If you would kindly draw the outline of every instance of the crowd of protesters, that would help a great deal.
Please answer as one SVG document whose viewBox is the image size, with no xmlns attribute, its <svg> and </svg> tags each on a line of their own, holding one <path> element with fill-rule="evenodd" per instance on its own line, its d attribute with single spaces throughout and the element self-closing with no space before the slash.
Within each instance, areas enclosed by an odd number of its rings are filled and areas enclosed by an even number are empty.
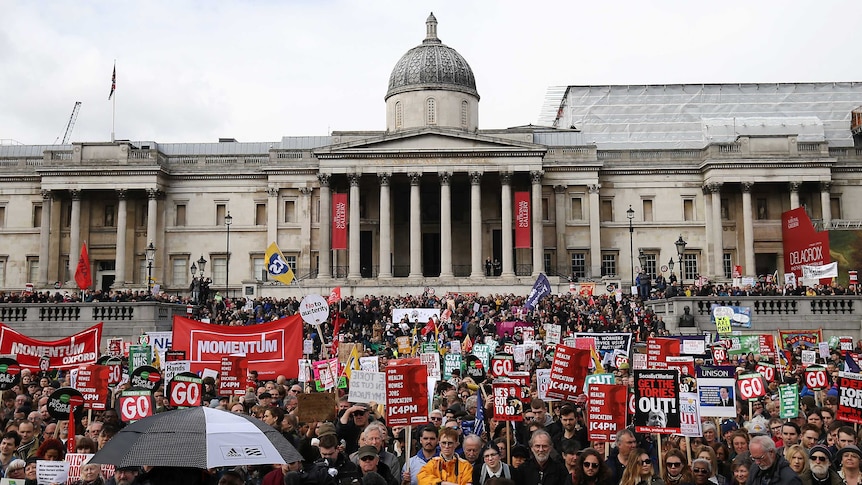
<svg viewBox="0 0 862 485">
<path fill-rule="evenodd" d="M 228 484 L 345 485 L 532 485 L 769 484 L 788 483 L 860 485 L 859 435 L 853 427 L 835 420 L 834 378 L 841 367 L 841 353 L 834 351 L 827 363 L 831 387 L 815 400 L 812 392 L 802 387 L 799 417 L 779 420 L 775 386 L 770 386 L 769 396 L 748 407 L 737 402 L 737 417 L 720 421 L 705 420 L 701 437 L 642 435 L 628 428 L 617 433 L 614 443 L 591 443 L 587 438 L 583 402 L 548 402 L 538 399 L 535 378 L 524 408 L 523 421 L 511 426 L 494 419 L 492 403 L 485 399 L 484 420 L 478 408 L 478 395 L 488 392 L 487 385 L 459 375 L 445 376 L 435 390 L 427 425 L 411 429 L 387 426 L 382 406 L 349 402 L 346 393 L 339 398 L 334 422 L 299 422 L 296 396 L 315 391 L 309 384 L 283 378 L 259 383 L 253 368 L 247 377 L 253 385 L 241 400 L 216 396 L 217 383 L 211 378 L 204 380 L 204 404 L 231 412 L 251 414 L 279 430 L 302 453 L 303 461 L 275 467 L 245 467 L 211 474 L 209 481 Z M 520 342 L 521 333 L 498 335 L 497 324 L 517 319 L 531 324 L 539 341 L 545 336 L 545 324 L 560 324 L 563 335 L 575 332 L 630 332 L 635 342 L 645 342 L 649 336 L 668 336 L 663 320 L 637 297 L 616 293 L 598 295 L 554 294 L 542 299 L 532 311 L 524 311 L 526 295 L 435 294 L 428 292 L 417 295 L 345 297 L 331 304 L 331 319 L 320 328 L 305 326 L 305 337 L 314 341 L 314 360 L 332 340 L 333 322 L 338 322 L 340 343 L 361 343 L 367 355 L 379 355 L 381 367 L 390 359 L 399 357 L 396 340 L 404 336 L 421 341 L 426 322 L 392 319 L 392 309 L 438 308 L 447 314 L 436 322 L 434 333 L 442 350 L 455 340 Z M 64 459 L 68 437 L 68 423 L 52 419 L 46 408 L 48 394 L 68 384 L 68 376 L 42 376 L 25 372 L 19 386 L 2 394 L 4 431 L 0 445 L 0 476 L 35 480 L 35 460 Z M 226 299 L 216 292 L 197 312 L 195 317 L 220 325 L 244 326 L 272 321 L 298 312 L 299 299 Z M 104 446 L 124 425 L 112 408 L 78 424 L 77 452 L 93 452 Z M 672 292 L 703 296 L 786 294 L 784 287 L 763 283 L 743 290 L 711 285 L 676 290 L 676 281 L 646 292 L 650 298 L 662 298 Z M 188 298 L 132 292 L 84 293 L 83 301 L 137 301 L 151 299 L 180 304 L 189 304 Z M 81 296 L 58 294 L 0 295 L 1 302 L 33 302 L 82 301 Z M 142 469 L 118 469 L 111 480 L 120 485 L 129 485 L 148 476 Z M 801 382 L 798 352 L 794 353 L 782 378 L 786 382 Z M 628 364 L 609 369 L 620 384 L 633 385 Z M 537 352 L 529 368 L 546 368 L 551 364 L 546 355 Z M 162 388 L 155 392 L 156 412 L 169 410 Z M 742 371 L 754 367 L 757 359 L 749 354 L 736 363 Z M 818 294 L 856 293 L 835 286 L 816 289 Z M 97 478 L 82 474 L 84 484 L 100 485 Z"/>
</svg>

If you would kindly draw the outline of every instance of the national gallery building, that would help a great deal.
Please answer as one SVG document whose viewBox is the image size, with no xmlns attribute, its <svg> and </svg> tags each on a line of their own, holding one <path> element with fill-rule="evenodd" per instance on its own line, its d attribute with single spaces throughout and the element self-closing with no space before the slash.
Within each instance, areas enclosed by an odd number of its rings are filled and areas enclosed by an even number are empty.
<svg viewBox="0 0 862 485">
<path fill-rule="evenodd" d="M 688 284 L 700 277 L 729 281 L 734 267 L 741 266 L 743 275 L 769 274 L 783 267 L 781 213 L 802 206 L 819 229 L 857 227 L 862 219 L 862 82 L 812 83 L 564 86 L 549 88 L 539 124 L 495 129 L 479 128 L 480 85 L 465 58 L 439 39 L 433 13 L 426 22 L 424 39 L 394 64 L 385 95 L 385 127 L 377 132 L 337 131 L 327 136 L 284 138 L 265 142 L 161 143 L 154 141 L 75 142 L 70 145 L 1 145 L 0 155 L 0 290 L 71 288 L 82 245 L 87 244 L 94 289 L 147 289 L 148 274 L 161 291 L 187 296 L 193 273 L 212 279 L 211 289 L 232 295 L 300 295 L 342 286 L 344 294 L 414 293 L 430 287 L 438 291 L 527 292 L 540 272 L 546 274 L 559 292 L 567 290 L 569 278 L 628 287 L 637 272 L 674 274 Z M 288 287 L 267 278 L 264 253 L 271 242 L 278 244 L 300 281 Z"/>
</svg>

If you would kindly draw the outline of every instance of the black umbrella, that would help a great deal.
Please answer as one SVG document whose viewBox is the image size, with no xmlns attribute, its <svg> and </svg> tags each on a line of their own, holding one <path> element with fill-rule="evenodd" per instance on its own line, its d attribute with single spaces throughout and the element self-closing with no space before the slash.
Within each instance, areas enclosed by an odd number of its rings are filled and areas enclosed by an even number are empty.
<svg viewBox="0 0 862 485">
<path fill-rule="evenodd" d="M 291 463 L 302 460 L 301 454 L 277 430 L 253 417 L 205 407 L 197 407 L 165 412 L 135 422 L 124 428 L 93 456 L 90 462 L 94 463 L 113 464 L 117 467 L 136 466 L 159 466 L 186 467 L 206 469 L 227 466 Z"/>
</svg>

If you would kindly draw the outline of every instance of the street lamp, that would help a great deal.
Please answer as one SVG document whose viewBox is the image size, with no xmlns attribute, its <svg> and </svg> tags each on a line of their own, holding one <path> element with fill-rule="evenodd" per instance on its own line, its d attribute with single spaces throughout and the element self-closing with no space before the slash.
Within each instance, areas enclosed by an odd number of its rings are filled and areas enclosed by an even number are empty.
<svg viewBox="0 0 862 485">
<path fill-rule="evenodd" d="M 675 244 L 678 255 L 678 260 L 680 268 L 680 283 L 681 285 L 684 278 L 684 271 L 685 267 L 683 263 L 682 256 L 685 250 L 687 243 L 682 237 L 681 234 L 678 239 L 674 244 Z"/>
<path fill-rule="evenodd" d="M 670 274 L 670 277 L 673 278 L 673 271 L 675 263 L 672 257 L 671 257 L 668 262 L 668 266 Z"/>
<path fill-rule="evenodd" d="M 631 279 L 632 281 L 630 287 L 631 288 L 635 286 L 634 260 L 633 251 L 633 227 L 632 222 L 635 212 L 630 205 L 626 213 L 629 222 L 630 244 L 630 251 L 631 273 Z"/>
<path fill-rule="evenodd" d="M 226 295 L 229 299 L 229 275 L 230 253 L 230 229 L 232 222 L 232 217 L 229 211 L 224 219 L 224 223 L 227 229 L 226 256 Z"/>
<path fill-rule="evenodd" d="M 147 283 L 148 293 L 152 296 L 152 271 L 155 255 L 156 249 L 153 243 L 154 242 L 150 242 L 146 249 L 146 254 L 148 274 Z"/>
<path fill-rule="evenodd" d="M 199 271 L 199 274 L 200 278 L 203 278 L 205 270 L 205 267 L 208 261 L 201 255 L 197 263 Z"/>
</svg>

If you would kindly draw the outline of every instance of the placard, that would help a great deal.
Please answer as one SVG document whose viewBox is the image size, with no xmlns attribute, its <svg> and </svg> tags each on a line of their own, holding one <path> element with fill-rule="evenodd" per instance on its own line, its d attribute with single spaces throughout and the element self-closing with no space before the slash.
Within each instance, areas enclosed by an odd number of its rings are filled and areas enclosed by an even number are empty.
<svg viewBox="0 0 862 485">
<path fill-rule="evenodd" d="M 805 383 L 808 388 L 813 391 L 817 391 L 825 389 L 829 387 L 826 368 L 819 365 L 813 365 L 806 368 L 804 376 L 805 378 Z"/>
<path fill-rule="evenodd" d="M 636 411 L 633 420 L 635 427 L 635 431 L 641 433 L 680 434 L 679 370 L 634 370 Z"/>
<path fill-rule="evenodd" d="M 627 389 L 625 385 L 603 384 L 592 383 L 588 387 L 589 404 L 587 408 L 588 438 L 591 441 L 606 442 L 613 441 L 617 432 L 625 427 L 627 414 L 626 405 L 628 401 L 627 394 Z"/>
<path fill-rule="evenodd" d="M 360 370 L 370 372 L 379 372 L 379 356 L 370 356 L 368 357 L 360 357 L 359 362 Z"/>
<path fill-rule="evenodd" d="M 297 417 L 300 422 L 328 421 L 334 421 L 336 417 L 337 394 L 328 392 L 302 393 L 297 395 L 297 406 L 296 411 Z"/>
<path fill-rule="evenodd" d="M 386 375 L 382 372 L 371 372 L 359 370 L 354 370 L 351 376 L 349 390 L 349 402 L 356 403 L 368 403 L 373 402 L 378 403 L 382 403 L 386 402 Z"/>
<path fill-rule="evenodd" d="M 163 363 L 164 375 L 164 381 L 169 382 L 177 375 L 184 372 L 191 372 L 191 362 L 187 360 L 176 360 L 174 361 L 166 361 Z"/>
<path fill-rule="evenodd" d="M 425 364 L 428 370 L 428 375 L 437 379 L 441 378 L 440 353 L 421 353 L 420 356 L 420 361 Z"/>
<path fill-rule="evenodd" d="M 77 373 L 75 385 L 76 389 L 81 393 L 84 400 L 84 409 L 105 410 L 108 394 L 108 376 L 110 369 L 105 366 L 99 365 L 86 365 L 80 367 Z"/>
<path fill-rule="evenodd" d="M 64 461 L 36 460 L 37 469 L 36 473 L 37 477 L 37 483 L 40 485 L 49 485 L 53 483 L 65 483 L 68 479 L 68 469 L 69 465 Z"/>
<path fill-rule="evenodd" d="M 184 372 L 176 374 L 169 382 L 168 391 L 169 405 L 176 407 L 193 407 L 201 405 L 203 390 L 202 378 L 191 372 Z"/>
<path fill-rule="evenodd" d="M 219 396 L 244 396 L 246 392 L 245 383 L 246 379 L 248 362 L 245 356 L 237 355 L 231 355 L 227 356 L 222 356 L 219 377 Z"/>
<path fill-rule="evenodd" d="M 400 336 L 395 338 L 396 340 L 398 349 L 398 353 L 402 355 L 410 354 L 412 351 L 412 347 L 410 337 L 406 336 Z"/>
<path fill-rule="evenodd" d="M 680 431 L 683 436 L 694 437 L 702 437 L 702 432 L 701 421 L 699 411 L 699 394 L 690 392 L 680 392 Z"/>
<path fill-rule="evenodd" d="M 339 375 L 338 368 L 338 362 L 337 358 L 327 359 L 328 360 L 315 361 L 313 364 L 314 380 L 320 381 L 323 390 L 329 390 L 336 386 L 336 380 Z"/>
<path fill-rule="evenodd" d="M 386 369 L 386 382 L 387 394 L 386 399 L 387 415 L 386 422 L 388 426 L 404 426 L 427 423 L 428 419 L 428 383 L 427 367 L 419 363 L 404 362 L 396 360 L 390 361 Z"/>
<path fill-rule="evenodd" d="M 154 407 L 152 392 L 147 389 L 127 389 L 122 391 L 118 400 L 119 414 L 122 421 L 127 423 L 142 419 L 152 415 Z"/>
<path fill-rule="evenodd" d="M 492 385 L 494 418 L 499 421 L 507 421 L 518 422 L 523 421 L 523 417 L 522 388 L 520 384 L 513 381 L 505 380 L 497 380 Z"/>
<path fill-rule="evenodd" d="M 551 369 L 536 369 L 536 378 L 537 384 L 538 398 L 544 400 L 548 400 L 547 392 L 550 387 L 550 377 Z"/>
<path fill-rule="evenodd" d="M 591 374 L 586 376 L 584 381 L 583 392 L 588 395 L 588 389 L 591 384 L 615 384 L 615 378 L 614 374 L 610 373 L 599 373 L 595 374 Z"/>
<path fill-rule="evenodd" d="M 680 342 L 678 339 L 670 338 L 649 337 L 647 341 L 647 350 L 648 368 L 653 369 L 667 369 L 667 356 L 679 356 L 680 352 Z"/>
<path fill-rule="evenodd" d="M 742 374 L 737 377 L 737 389 L 741 400 L 746 400 L 751 401 L 756 400 L 766 395 L 766 386 L 762 375 L 758 373 L 750 373 L 746 374 Z"/>
<path fill-rule="evenodd" d="M 91 458 L 94 454 L 71 453 L 67 453 L 64 460 L 67 464 L 68 479 L 71 484 L 81 479 L 81 466 Z"/>
<path fill-rule="evenodd" d="M 556 324 L 545 324 L 545 340 L 548 345 L 555 345 L 560 343 L 561 335 L 561 326 Z"/>
<path fill-rule="evenodd" d="M 591 361 L 590 351 L 561 345 L 555 347 L 555 353 L 551 369 L 549 389 L 546 394 L 548 398 L 574 402 L 581 392 Z"/>
<path fill-rule="evenodd" d="M 794 419 L 798 417 L 799 409 L 799 395 L 798 386 L 795 384 L 789 384 L 785 385 L 780 385 L 778 388 L 780 409 L 779 418 L 784 419 Z"/>
<path fill-rule="evenodd" d="M 838 381 L 839 387 L 839 392 L 836 419 L 857 424 L 862 424 L 862 374 L 846 372 L 839 372 L 839 377 Z"/>
<path fill-rule="evenodd" d="M 153 361 L 152 347 L 148 345 L 131 345 L 129 349 L 129 368 L 133 370 L 143 366 L 150 366 Z"/>
<path fill-rule="evenodd" d="M 442 379 L 447 380 L 452 378 L 452 371 L 457 370 L 460 372 L 462 368 L 462 358 L 461 354 L 457 353 L 447 353 L 444 357 L 443 367 L 443 372 Z"/>
</svg>

